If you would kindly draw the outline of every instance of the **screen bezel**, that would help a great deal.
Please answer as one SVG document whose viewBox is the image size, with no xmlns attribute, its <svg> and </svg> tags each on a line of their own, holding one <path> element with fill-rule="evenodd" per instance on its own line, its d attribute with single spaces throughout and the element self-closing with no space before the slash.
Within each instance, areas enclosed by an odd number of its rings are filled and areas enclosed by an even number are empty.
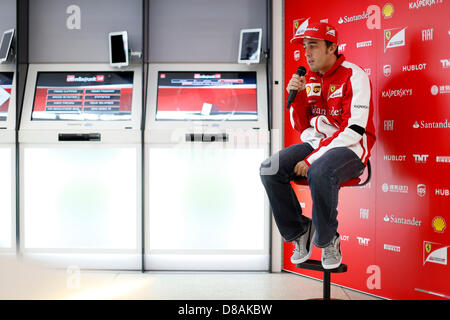
<svg viewBox="0 0 450 320">
<path fill-rule="evenodd" d="M 249 64 L 257 64 L 260 62 L 261 56 L 262 34 L 262 30 L 261 28 L 257 28 L 255 29 L 242 29 L 240 32 L 240 38 L 238 56 L 238 63 Z M 241 53 L 242 49 L 244 34 L 249 33 L 254 33 L 257 32 L 258 34 L 258 42 L 257 55 L 257 59 L 251 60 L 246 59 L 242 59 Z"/>
<path fill-rule="evenodd" d="M 7 61 L 10 53 L 11 47 L 12 42 L 14 38 L 14 35 L 15 29 L 11 29 L 4 31 L 1 43 L 0 44 L 0 49 L 2 45 L 6 35 L 10 33 L 11 33 L 11 37 L 9 41 L 5 57 L 0 57 L 0 63 L 5 62 Z"/>
<path fill-rule="evenodd" d="M 222 121 L 256 121 L 258 116 L 257 113 L 257 92 L 255 89 L 254 100 L 255 113 L 250 116 L 255 119 L 246 119 L 240 118 L 239 111 L 237 110 L 233 111 L 228 111 L 227 114 L 215 115 L 203 114 L 205 105 L 203 107 L 200 111 L 202 119 L 196 119 L 194 114 L 191 119 L 187 113 L 185 118 L 176 118 L 176 114 L 183 114 L 183 110 L 180 113 L 176 112 L 172 118 L 168 117 L 164 119 L 165 111 L 163 110 L 158 110 L 158 104 L 160 101 L 160 91 L 161 87 L 157 83 L 157 103 L 155 112 L 155 116 L 161 116 L 156 121 L 211 121 L 219 122 Z M 238 72 L 234 71 L 220 71 L 221 78 L 228 79 L 229 74 L 244 76 L 244 74 L 250 73 L 252 74 L 251 83 L 246 83 L 245 86 L 254 85 L 257 90 L 257 71 L 242 71 Z M 175 74 L 182 78 L 181 75 L 194 78 L 197 72 L 190 72 L 184 71 L 182 72 L 162 70 L 158 72 L 158 82 L 161 82 L 161 76 L 164 72 L 165 75 Z M 203 91 L 209 89 L 212 94 L 212 92 L 216 93 L 216 90 L 221 90 L 218 88 L 208 88 L 208 86 L 199 86 Z M 208 72 L 202 71 L 200 72 L 204 74 L 208 74 L 211 77 L 220 72 L 212 70 Z M 231 87 L 227 87 L 227 89 L 233 90 Z M 237 86 L 234 90 L 239 90 Z M 213 104 L 209 104 L 210 109 Z M 163 87 L 168 86 L 165 83 Z M 237 115 L 233 115 L 235 111 Z M 233 113 L 232 117 L 229 113 Z M 231 116 L 228 120 L 227 116 Z M 192 86 L 188 88 L 195 88 Z"/>
<path fill-rule="evenodd" d="M 244 129 L 251 129 L 255 128 L 262 129 L 268 129 L 267 83 L 265 66 L 261 64 L 252 65 L 230 64 L 181 64 L 175 63 L 173 64 L 149 64 L 146 113 L 146 131 L 153 130 L 166 130 L 200 128 L 207 130 L 215 129 L 218 130 L 226 130 L 227 128 Z M 212 120 L 203 120 L 199 121 L 193 120 L 156 120 L 156 110 L 158 82 L 158 73 L 161 71 L 184 72 L 239 72 L 252 71 L 256 72 L 257 94 L 257 120 L 222 121 Z"/>
<path fill-rule="evenodd" d="M 127 31 L 120 31 L 118 32 L 113 32 L 109 33 L 109 49 L 110 65 L 113 67 L 124 67 L 129 65 L 128 43 L 128 35 Z M 112 45 L 112 37 L 117 36 L 119 35 L 122 36 L 122 40 L 125 53 L 125 62 L 113 62 Z"/>
<path fill-rule="evenodd" d="M 38 72 L 35 91 L 32 114 L 32 121 L 100 121 L 127 121 L 131 120 L 131 95 L 128 96 L 127 102 L 122 106 L 120 102 L 122 101 L 122 89 L 131 90 L 132 93 L 133 72 L 124 70 L 111 72 L 100 71 L 94 72 Z M 113 104 L 92 104 L 92 96 L 106 96 L 110 96 L 108 100 L 114 100 Z M 113 93 L 97 92 L 86 92 L 97 90 L 116 90 L 121 87 L 118 91 Z M 57 90 L 78 90 L 69 94 L 61 92 L 50 92 Z M 47 91 L 45 100 L 44 101 L 42 95 L 43 91 Z M 117 109 L 109 111 L 100 109 L 112 108 Z M 40 91 L 39 97 L 40 101 L 37 103 L 38 91 Z M 67 104 L 63 103 L 59 104 L 62 98 Z M 69 76 L 73 77 L 73 81 L 69 81 Z M 113 81 L 108 82 L 108 76 Z M 80 81 L 74 81 L 78 77 Z M 56 109 L 54 111 L 46 109 Z M 81 80 L 83 78 L 90 80 Z M 63 97 L 69 97 L 67 100 Z M 96 78 L 101 75 L 100 79 Z"/>
<path fill-rule="evenodd" d="M 142 87 L 142 69 L 140 65 L 130 66 L 122 70 L 118 70 L 107 64 L 32 64 L 29 67 L 24 100 L 21 124 L 21 129 L 41 129 L 52 130 L 71 129 L 75 130 L 110 129 L 139 129 L 141 125 Z M 133 71 L 133 86 L 132 101 L 131 120 L 97 121 L 72 121 L 60 120 L 56 121 L 46 120 L 31 120 L 34 103 L 35 92 L 37 81 L 38 72 L 121 72 L 124 71 Z"/>
</svg>

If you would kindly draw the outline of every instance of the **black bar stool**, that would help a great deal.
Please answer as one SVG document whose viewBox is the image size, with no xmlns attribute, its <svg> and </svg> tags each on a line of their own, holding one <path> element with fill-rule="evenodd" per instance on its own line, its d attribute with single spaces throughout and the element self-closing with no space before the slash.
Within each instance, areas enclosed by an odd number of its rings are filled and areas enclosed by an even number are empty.
<svg viewBox="0 0 450 320">
<path fill-rule="evenodd" d="M 297 268 L 318 271 L 323 272 L 323 300 L 330 300 L 331 277 L 331 273 L 342 273 L 347 272 L 348 268 L 346 264 L 342 264 L 338 267 L 333 269 L 324 269 L 320 260 L 314 260 L 311 259 L 296 265 Z M 362 179 L 363 175 L 357 178 L 354 178 L 344 182 L 339 185 L 341 187 L 361 187 L 365 185 L 370 181 L 371 177 L 371 168 L 370 161 L 368 161 L 366 167 L 367 174 L 365 179 L 363 182 Z M 297 185 L 308 186 L 308 181 L 305 177 L 300 177 L 292 181 Z"/>
</svg>

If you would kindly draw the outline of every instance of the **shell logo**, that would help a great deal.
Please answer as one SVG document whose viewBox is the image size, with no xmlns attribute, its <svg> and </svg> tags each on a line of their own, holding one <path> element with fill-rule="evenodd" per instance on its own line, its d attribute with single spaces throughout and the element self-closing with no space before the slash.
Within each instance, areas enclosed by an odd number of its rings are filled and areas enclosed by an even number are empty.
<svg viewBox="0 0 450 320">
<path fill-rule="evenodd" d="M 390 3 L 388 3 L 384 5 L 382 10 L 383 14 L 383 15 L 385 19 L 392 18 L 392 16 L 394 12 L 394 8 L 392 4 Z"/>
<path fill-rule="evenodd" d="M 433 218 L 432 222 L 432 226 L 435 232 L 442 233 L 443 233 L 446 227 L 446 223 L 444 218 L 440 216 L 437 216 Z"/>
<path fill-rule="evenodd" d="M 311 90 L 311 87 L 307 86 L 309 87 L 306 87 L 306 90 L 307 96 Z"/>
</svg>

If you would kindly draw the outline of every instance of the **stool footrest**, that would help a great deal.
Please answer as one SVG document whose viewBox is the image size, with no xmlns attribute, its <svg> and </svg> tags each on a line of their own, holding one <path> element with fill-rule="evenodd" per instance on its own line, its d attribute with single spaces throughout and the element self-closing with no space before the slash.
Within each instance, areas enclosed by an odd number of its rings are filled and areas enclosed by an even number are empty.
<svg viewBox="0 0 450 320">
<path fill-rule="evenodd" d="M 324 272 L 335 273 L 342 273 L 347 271 L 347 265 L 343 264 L 342 263 L 339 267 L 332 269 L 324 269 L 322 265 L 321 261 L 315 260 L 308 260 L 304 262 L 296 265 L 298 269 L 299 268 Z"/>
<path fill-rule="evenodd" d="M 322 265 L 321 261 L 315 260 L 308 260 L 300 264 L 296 264 L 297 268 L 301 268 L 310 270 L 319 271 L 323 272 L 323 300 L 330 300 L 331 294 L 331 281 L 330 277 L 331 273 L 342 273 L 347 271 L 347 265 L 343 264 L 336 268 L 332 269 L 324 269 Z"/>
</svg>

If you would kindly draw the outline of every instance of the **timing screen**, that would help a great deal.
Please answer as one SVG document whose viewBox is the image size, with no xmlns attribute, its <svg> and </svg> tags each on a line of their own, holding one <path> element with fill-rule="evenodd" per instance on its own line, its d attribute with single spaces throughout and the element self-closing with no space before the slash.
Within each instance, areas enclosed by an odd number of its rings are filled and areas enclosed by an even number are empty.
<svg viewBox="0 0 450 320">
<path fill-rule="evenodd" d="M 0 72 L 0 121 L 6 121 L 7 119 L 8 110 L 11 93 L 13 77 L 13 72 Z"/>
<path fill-rule="evenodd" d="M 156 120 L 220 120 L 224 121 L 231 120 L 257 120 L 257 95 L 256 72 L 168 72 L 160 71 L 158 74 L 158 83 Z"/>
<path fill-rule="evenodd" d="M 122 72 L 38 72 L 37 79 L 32 116 L 32 120 L 99 121 L 131 120 L 131 111 L 133 84 L 133 72 L 127 71 Z"/>
</svg>

